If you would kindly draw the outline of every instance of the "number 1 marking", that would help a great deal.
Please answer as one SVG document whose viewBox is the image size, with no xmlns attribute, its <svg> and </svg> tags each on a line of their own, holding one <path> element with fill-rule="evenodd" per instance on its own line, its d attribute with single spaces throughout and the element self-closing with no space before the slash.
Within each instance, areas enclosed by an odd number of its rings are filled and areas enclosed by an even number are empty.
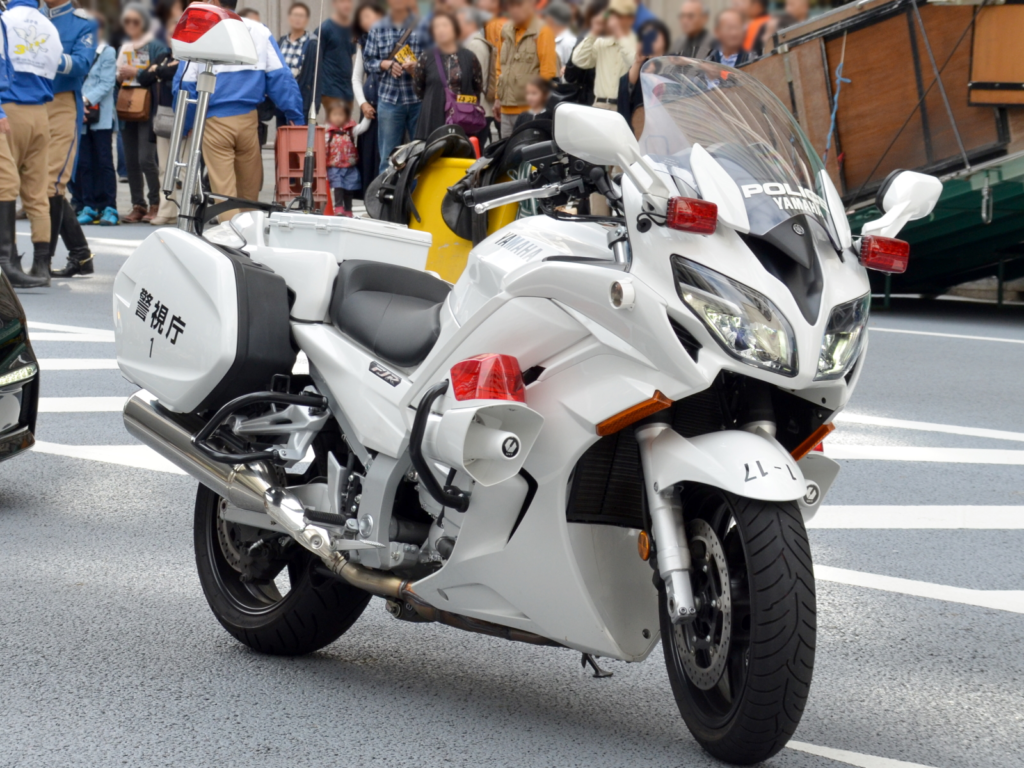
<svg viewBox="0 0 1024 768">
<path fill-rule="evenodd" d="M 152 356 L 153 347 L 154 341 L 154 337 L 151 337 L 151 341 L 149 355 L 150 359 Z"/>
</svg>

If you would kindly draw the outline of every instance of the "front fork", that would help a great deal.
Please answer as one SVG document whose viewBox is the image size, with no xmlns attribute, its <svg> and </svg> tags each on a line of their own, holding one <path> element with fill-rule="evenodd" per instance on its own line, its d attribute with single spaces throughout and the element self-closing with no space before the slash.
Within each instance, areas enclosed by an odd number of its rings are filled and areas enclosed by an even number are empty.
<svg viewBox="0 0 1024 768">
<path fill-rule="evenodd" d="M 653 478 L 652 443 L 661 432 L 672 427 L 665 423 L 650 422 L 636 428 L 635 432 L 643 467 L 653 537 L 656 549 L 658 571 L 666 587 L 667 606 L 670 619 L 674 624 L 692 621 L 695 617 L 697 608 L 692 590 L 691 575 L 691 558 L 685 533 L 682 504 L 673 486 L 661 489 Z"/>
</svg>

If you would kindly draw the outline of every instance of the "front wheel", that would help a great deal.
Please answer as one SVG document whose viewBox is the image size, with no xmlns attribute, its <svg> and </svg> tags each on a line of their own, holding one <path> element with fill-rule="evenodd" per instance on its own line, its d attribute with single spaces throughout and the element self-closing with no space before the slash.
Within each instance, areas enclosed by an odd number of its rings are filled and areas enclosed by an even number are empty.
<svg viewBox="0 0 1024 768">
<path fill-rule="evenodd" d="M 781 750 L 797 727 L 806 702 L 811 681 L 816 639 L 816 605 L 811 553 L 798 504 L 765 502 L 738 497 L 715 489 L 699 487 L 683 493 L 683 508 L 692 560 L 693 591 L 700 605 L 694 622 L 672 625 L 661 588 L 661 627 L 663 648 L 673 693 L 684 722 L 698 742 L 712 755 L 729 763 L 750 764 L 765 760 Z"/>
<path fill-rule="evenodd" d="M 195 551 L 200 582 L 213 613 L 226 630 L 241 642 L 259 652 L 276 655 L 300 655 L 316 651 L 337 639 L 358 619 L 371 597 L 368 593 L 319 573 L 316 568 L 317 558 L 287 536 L 223 520 L 220 514 L 224 500 L 201 484 L 197 494 L 194 523 Z"/>
</svg>

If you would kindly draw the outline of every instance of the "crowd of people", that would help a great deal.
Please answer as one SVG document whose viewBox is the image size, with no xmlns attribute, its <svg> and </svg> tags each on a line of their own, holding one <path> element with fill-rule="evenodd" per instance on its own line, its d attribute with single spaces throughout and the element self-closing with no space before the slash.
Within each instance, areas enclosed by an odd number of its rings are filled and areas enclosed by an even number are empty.
<svg viewBox="0 0 1024 768">
<path fill-rule="evenodd" d="M 739 66 L 772 50 L 775 31 L 808 19 L 810 0 L 786 0 L 783 14 L 769 15 L 766 0 L 735 0 L 712 19 L 702 0 L 683 0 L 677 16 L 682 35 L 674 41 L 667 25 L 637 0 L 437 0 L 422 18 L 416 0 L 330 0 L 329 16 L 314 27 L 310 6 L 298 0 L 287 11 L 288 32 L 275 39 L 254 9 L 237 9 L 237 0 L 207 0 L 240 13 L 260 54 L 257 65 L 227 68 L 219 74 L 203 142 L 203 157 L 212 192 L 244 200 L 256 199 L 263 185 L 261 148 L 267 141 L 268 125 L 302 125 L 313 114 L 326 126 L 328 179 L 338 215 L 351 215 L 352 202 L 387 165 L 392 151 L 408 139 L 425 138 L 444 125 L 456 124 L 482 144 L 508 136 L 518 125 L 545 114 L 552 90 L 565 99 L 621 113 L 639 136 L 643 126 L 643 96 L 638 84 L 642 64 L 666 53 Z M 3 16 L 6 40 L 12 29 L 53 26 L 56 34 L 35 48 L 31 63 L 13 47 L 0 66 L 0 264 L 16 286 L 48 284 L 51 277 L 90 273 L 92 258 L 80 225 L 172 224 L 178 209 L 160 190 L 167 162 L 175 96 L 180 88 L 195 92 L 198 67 L 174 60 L 169 38 L 188 0 L 133 0 L 124 4 L 116 24 L 67 0 L 11 0 Z M 19 195 L 32 230 L 33 266 L 24 273 L 13 244 L 13 208 Z M 55 271 L 49 266 L 59 236 L 70 252 L 67 268 Z M 117 210 L 117 177 L 129 186 L 131 210 Z"/>
</svg>

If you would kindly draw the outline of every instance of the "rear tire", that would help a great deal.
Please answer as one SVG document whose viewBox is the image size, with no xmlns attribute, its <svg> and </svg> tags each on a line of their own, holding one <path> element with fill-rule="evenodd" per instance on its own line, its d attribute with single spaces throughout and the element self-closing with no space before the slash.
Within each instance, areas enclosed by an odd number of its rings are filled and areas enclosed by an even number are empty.
<svg viewBox="0 0 1024 768">
<path fill-rule="evenodd" d="M 292 540 L 281 547 L 282 535 L 265 533 L 259 529 L 221 521 L 219 515 L 222 498 L 201 484 L 197 494 L 194 522 L 194 541 L 199 578 L 211 609 L 222 626 L 240 642 L 261 653 L 292 656 L 314 652 L 333 642 L 351 627 L 364 610 L 371 596 L 365 592 L 316 571 L 317 558 Z M 245 557 L 253 542 L 264 541 L 261 547 L 276 547 L 273 557 L 254 566 Z M 282 583 L 286 579 L 288 587 L 282 594 Z"/>
<path fill-rule="evenodd" d="M 700 745 L 715 757 L 727 762 L 746 765 L 767 759 L 782 749 L 795 731 L 804 710 L 811 682 L 816 639 L 816 606 L 811 554 L 802 516 L 796 503 L 773 503 L 742 498 L 714 489 L 700 487 L 684 492 L 683 506 L 693 561 L 694 594 L 703 599 L 696 621 L 690 624 L 672 625 L 668 618 L 663 586 L 660 591 L 662 643 L 672 689 L 683 720 Z"/>
</svg>

